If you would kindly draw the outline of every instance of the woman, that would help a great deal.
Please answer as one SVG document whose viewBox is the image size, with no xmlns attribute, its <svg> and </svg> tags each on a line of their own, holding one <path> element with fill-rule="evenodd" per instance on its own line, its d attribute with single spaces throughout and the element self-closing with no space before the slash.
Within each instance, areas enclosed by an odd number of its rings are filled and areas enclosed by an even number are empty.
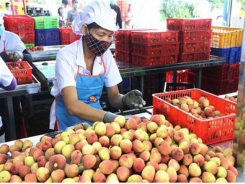
<svg viewBox="0 0 245 184">
<path fill-rule="evenodd" d="M 56 59 L 54 85 L 50 93 L 57 98 L 52 105 L 50 116 L 50 129 L 54 129 L 55 121 L 59 130 L 64 130 L 68 127 L 78 123 L 86 121 L 91 124 L 96 121 L 111 122 L 116 118 L 116 115 L 110 112 L 106 112 L 102 110 L 99 100 L 104 86 L 105 86 L 110 104 L 115 108 L 122 108 L 124 104 L 131 108 L 142 108 L 145 104 L 141 92 L 137 90 L 133 90 L 124 95 L 120 94 L 117 86 L 122 80 L 121 76 L 118 69 L 115 61 L 109 49 L 108 49 L 113 40 L 114 33 L 117 29 L 115 22 L 116 12 L 112 10 L 108 4 L 100 0 L 94 0 L 85 5 L 73 22 L 72 27 L 73 31 L 77 34 L 83 35 L 81 39 L 61 49 L 58 53 Z"/>
<path fill-rule="evenodd" d="M 33 60 L 32 56 L 26 48 L 24 44 L 18 35 L 12 32 L 5 30 L 4 24 L 4 21 L 2 17 L 0 17 L 0 55 L 4 62 L 10 62 L 22 60 L 26 61 L 31 64 Z M 15 116 L 16 132 L 17 138 L 21 138 L 20 130 L 21 128 L 22 121 L 23 115 L 21 111 L 20 106 L 21 97 L 17 96 L 13 98 L 13 105 Z M 0 99 L 0 109 L 3 105 L 3 99 Z"/>
<path fill-rule="evenodd" d="M 15 78 L 5 63 L 0 56 L 0 88 L 2 88 L 6 90 L 14 90 L 16 88 L 17 84 L 17 82 Z M 2 121 L 2 120 L 0 115 L 0 143 L 1 143 L 5 142 L 5 132 Z"/>
<path fill-rule="evenodd" d="M 71 26 L 72 22 L 76 17 L 78 14 L 78 0 L 72 0 L 72 4 L 73 10 L 72 8 L 69 12 L 68 10 L 67 19 L 67 26 Z"/>
<path fill-rule="evenodd" d="M 58 8 L 59 22 L 59 27 L 65 27 L 66 23 L 66 19 L 65 21 L 63 9 L 64 8 L 60 7 Z"/>
<path fill-rule="evenodd" d="M 0 55 L 5 62 L 13 61 L 24 60 L 28 62 L 28 63 L 32 63 L 33 59 L 31 54 L 28 52 L 24 44 L 18 35 L 12 32 L 8 31 L 6 31 L 3 22 L 4 24 L 4 21 L 2 17 L 0 17 Z"/>
</svg>

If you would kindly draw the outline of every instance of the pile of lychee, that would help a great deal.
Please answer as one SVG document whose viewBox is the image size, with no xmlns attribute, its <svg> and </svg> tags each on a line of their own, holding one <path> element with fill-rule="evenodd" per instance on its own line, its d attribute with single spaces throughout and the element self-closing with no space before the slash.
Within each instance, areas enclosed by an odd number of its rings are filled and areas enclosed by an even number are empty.
<svg viewBox="0 0 245 184">
<path fill-rule="evenodd" d="M 57 135 L 53 138 L 43 135 L 38 142 L 34 145 L 31 139 L 19 140 L 14 141 L 13 145 L 3 144 L 0 147 L 0 182 L 101 182 L 111 182 L 115 183 L 122 182 L 211 182 L 235 182 L 238 172 L 234 166 L 235 162 L 231 148 L 227 148 L 223 150 L 218 146 L 211 149 L 206 145 L 194 133 L 190 133 L 188 129 L 177 126 L 173 127 L 171 123 L 165 119 L 164 115 L 155 114 L 151 116 L 150 120 L 146 119 L 142 119 L 137 116 L 133 116 L 126 120 L 124 116 L 118 116 L 112 123 L 96 122 L 90 127 L 86 129 L 80 124 Z"/>
<path fill-rule="evenodd" d="M 195 100 L 188 96 L 180 96 L 180 97 L 172 99 L 168 97 L 165 100 L 173 105 L 178 107 L 184 111 L 188 113 L 190 113 L 197 118 L 203 119 L 219 117 L 223 115 L 222 114 L 219 110 L 218 111 L 214 105 L 210 104 L 210 102 L 208 98 L 203 96 L 201 97 L 197 100 Z"/>
</svg>

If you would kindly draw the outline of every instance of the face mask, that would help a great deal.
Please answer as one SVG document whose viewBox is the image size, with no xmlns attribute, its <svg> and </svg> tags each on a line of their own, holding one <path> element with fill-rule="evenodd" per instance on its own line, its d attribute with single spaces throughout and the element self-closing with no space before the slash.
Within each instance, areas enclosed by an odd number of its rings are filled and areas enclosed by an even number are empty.
<svg viewBox="0 0 245 184">
<path fill-rule="evenodd" d="M 10 9 L 10 7 L 5 8 L 9 11 Z"/>
<path fill-rule="evenodd" d="M 3 25 L 1 26 L 0 27 L 0 36 L 2 36 L 4 31 L 5 31 L 5 27 Z"/>
<path fill-rule="evenodd" d="M 63 14 L 63 10 L 61 10 L 59 11 L 61 15 Z"/>
<path fill-rule="evenodd" d="M 74 9 L 77 9 L 78 7 L 78 3 L 76 3 L 73 5 Z"/>
<path fill-rule="evenodd" d="M 100 41 L 95 38 L 94 38 L 90 33 L 85 36 L 83 36 L 84 39 L 90 51 L 97 56 L 102 56 L 100 55 L 104 54 L 111 44 L 111 42 L 101 41 Z"/>
</svg>

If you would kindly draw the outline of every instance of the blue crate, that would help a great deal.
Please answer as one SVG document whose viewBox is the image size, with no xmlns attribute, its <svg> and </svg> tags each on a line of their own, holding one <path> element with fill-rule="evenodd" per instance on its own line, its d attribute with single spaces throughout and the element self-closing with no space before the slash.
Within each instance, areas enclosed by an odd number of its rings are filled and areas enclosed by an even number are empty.
<svg viewBox="0 0 245 184">
<path fill-rule="evenodd" d="M 121 89 L 123 88 L 124 90 L 129 88 L 130 86 L 130 78 L 128 77 L 124 77 L 122 82 L 119 84 L 118 83 L 118 88 Z"/>
<path fill-rule="evenodd" d="M 241 56 L 241 46 L 239 47 L 235 47 L 231 48 L 229 59 L 229 63 L 235 63 L 240 62 Z"/>
<path fill-rule="evenodd" d="M 226 59 L 226 63 L 229 63 L 230 55 L 230 50 L 232 49 L 228 48 L 212 48 L 211 46 L 211 55 L 223 57 Z"/>
<path fill-rule="evenodd" d="M 55 28 L 51 29 L 43 29 L 35 30 L 35 45 L 38 46 L 43 46 L 56 45 L 60 45 L 60 33 L 58 28 Z"/>
</svg>

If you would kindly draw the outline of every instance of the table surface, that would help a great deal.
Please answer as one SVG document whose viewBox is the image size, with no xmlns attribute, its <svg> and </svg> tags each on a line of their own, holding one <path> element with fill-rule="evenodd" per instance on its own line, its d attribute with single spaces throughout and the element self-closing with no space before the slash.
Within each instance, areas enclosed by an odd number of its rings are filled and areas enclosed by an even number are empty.
<svg viewBox="0 0 245 184">
<path fill-rule="evenodd" d="M 207 67 L 218 66 L 224 64 L 225 64 L 225 58 L 216 56 L 210 56 L 212 57 L 208 60 L 196 61 L 191 62 L 187 62 L 172 64 L 156 66 L 147 66 L 141 67 L 143 66 L 137 66 L 130 63 L 120 61 L 116 61 L 118 67 L 122 77 L 128 77 L 141 76 L 159 73 L 163 73 L 169 71 L 173 71 L 189 69 L 198 69 Z M 46 61 L 44 60 L 42 61 L 33 62 L 34 68 L 34 70 L 39 70 L 36 72 L 40 72 L 50 83 L 55 74 L 54 68 L 55 60 Z M 43 65 L 44 62 L 48 63 L 46 64 L 48 65 Z"/>
</svg>

